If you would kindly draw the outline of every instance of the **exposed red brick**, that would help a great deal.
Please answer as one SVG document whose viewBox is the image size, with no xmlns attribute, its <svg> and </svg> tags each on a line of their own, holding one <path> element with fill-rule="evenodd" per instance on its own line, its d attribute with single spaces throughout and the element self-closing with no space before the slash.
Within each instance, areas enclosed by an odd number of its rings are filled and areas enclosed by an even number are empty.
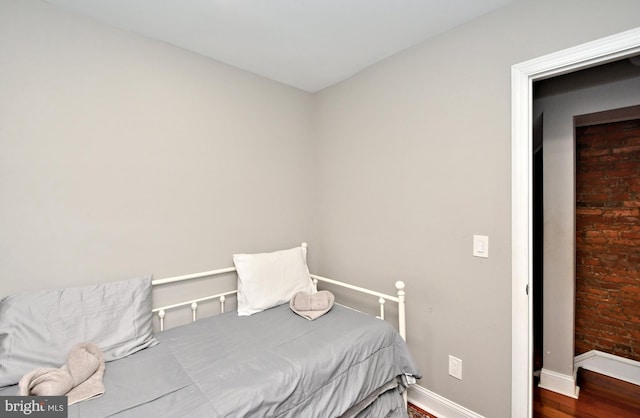
<svg viewBox="0 0 640 418">
<path fill-rule="evenodd" d="M 595 349 L 640 361 L 640 145 L 640 120 L 577 128 L 576 133 L 576 305 L 575 330 L 575 353 L 579 354 Z"/>
<path fill-rule="evenodd" d="M 616 148 L 615 148 L 611 151 L 615 154 L 622 153 L 630 153 L 638 151 L 640 151 L 640 145 L 636 145 L 634 146 L 624 146 Z"/>
<path fill-rule="evenodd" d="M 601 209 L 581 208 L 580 208 L 576 210 L 576 213 L 580 215 L 601 215 L 603 214 L 603 210 Z M 596 219 L 600 219 L 598 218 L 593 218 Z"/>
<path fill-rule="evenodd" d="M 604 211 L 603 216 L 606 217 L 636 217 L 640 216 L 640 211 L 636 208 L 628 208 L 626 209 L 611 209 Z"/>
<path fill-rule="evenodd" d="M 601 149 L 589 148 L 579 153 L 579 157 L 583 160 L 589 160 L 589 157 L 595 157 L 607 155 L 611 153 L 611 149 Z"/>
</svg>

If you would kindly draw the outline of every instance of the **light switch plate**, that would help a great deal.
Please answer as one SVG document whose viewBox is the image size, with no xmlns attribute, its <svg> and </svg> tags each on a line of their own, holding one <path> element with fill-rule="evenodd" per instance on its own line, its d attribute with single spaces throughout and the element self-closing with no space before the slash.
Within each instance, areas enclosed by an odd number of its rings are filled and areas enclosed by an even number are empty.
<svg viewBox="0 0 640 418">
<path fill-rule="evenodd" d="M 489 257 L 489 236 L 473 235 L 473 256 L 485 258 Z"/>
<path fill-rule="evenodd" d="M 458 379 L 462 380 L 462 360 L 451 355 L 449 355 L 449 375 Z"/>
</svg>

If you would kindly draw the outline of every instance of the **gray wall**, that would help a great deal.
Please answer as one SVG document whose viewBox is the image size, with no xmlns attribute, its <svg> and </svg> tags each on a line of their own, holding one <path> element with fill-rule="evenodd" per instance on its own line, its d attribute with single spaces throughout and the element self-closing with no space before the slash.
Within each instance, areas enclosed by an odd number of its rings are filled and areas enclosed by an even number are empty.
<svg viewBox="0 0 640 418">
<path fill-rule="evenodd" d="M 594 85 L 585 85 L 574 80 L 573 88 L 566 89 L 571 80 L 565 80 L 565 90 L 555 94 L 549 94 L 535 101 L 534 114 L 544 113 L 543 157 L 544 161 L 544 334 L 543 368 L 569 376 L 573 376 L 574 342 L 575 261 L 575 193 L 574 188 L 575 148 L 573 116 L 580 115 L 640 104 L 640 76 L 625 80 L 607 81 L 607 73 L 599 75 L 601 83 Z"/>
<path fill-rule="evenodd" d="M 150 273 L 160 278 L 232 265 L 233 252 L 267 251 L 298 245 L 303 240 L 314 243 L 314 202 L 312 128 L 313 96 L 185 51 L 58 10 L 44 2 L 29 0 L 0 0 L 0 291 L 0 295 L 30 289 L 109 281 Z"/>
<path fill-rule="evenodd" d="M 510 416 L 511 350 L 510 68 L 513 64 L 638 26 L 640 1 L 546 1 L 527 1 L 497 11 L 387 59 L 340 84 L 317 94 L 317 122 L 320 273 L 350 278 L 380 290 L 393 291 L 392 280 L 402 279 L 407 282 L 409 345 L 425 375 L 419 384 L 430 390 L 489 418 Z M 472 257 L 472 237 L 475 233 L 490 236 L 490 258 L 484 259 Z M 447 375 L 449 353 L 463 360 L 461 381 Z"/>
<path fill-rule="evenodd" d="M 309 240 L 313 270 L 392 292 L 395 279 L 407 281 L 409 344 L 425 375 L 420 385 L 488 417 L 509 417 L 511 361 L 510 192 L 510 65 L 636 26 L 640 5 L 636 0 L 606 2 L 533 0 L 495 12 L 381 62 L 349 80 L 312 96 L 180 50 L 62 12 L 34 0 L 0 0 L 0 278 L 0 295 L 26 289 L 105 281 L 151 272 L 161 277 L 231 264 L 231 253 L 277 249 Z M 471 257 L 472 234 L 490 235 L 490 259 Z M 447 354 L 463 359 L 463 381 L 447 377 Z"/>
</svg>

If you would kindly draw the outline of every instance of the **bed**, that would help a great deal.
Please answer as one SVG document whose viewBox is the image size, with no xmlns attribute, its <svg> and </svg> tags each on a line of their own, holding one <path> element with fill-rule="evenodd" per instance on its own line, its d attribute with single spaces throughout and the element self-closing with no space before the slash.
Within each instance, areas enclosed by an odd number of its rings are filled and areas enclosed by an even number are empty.
<svg viewBox="0 0 640 418">
<path fill-rule="evenodd" d="M 107 362 L 103 377 L 104 395 L 68 406 L 68 417 L 183 417 L 407 417 L 405 389 L 421 375 L 405 344 L 404 285 L 396 282 L 397 295 L 384 294 L 308 273 L 306 265 L 306 246 L 271 253 L 234 255 L 234 267 L 152 281 L 149 277 L 75 289 L 62 289 L 10 296 L 0 301 L 0 387 L 0 396 L 16 395 L 15 380 L 29 367 L 59 367 L 72 340 L 98 340 Z M 337 303 L 311 321 L 295 310 L 291 293 L 313 297 L 325 283 L 378 298 L 380 316 L 374 317 Z M 236 289 L 151 309 L 151 288 L 211 276 L 238 274 Z M 164 330 L 165 315 L 185 307 L 192 310 L 192 323 Z M 210 300 L 219 301 L 221 314 L 198 319 L 198 306 Z M 384 322 L 385 302 L 398 303 L 398 325 Z M 228 298 L 237 298 L 237 310 L 224 312 Z M 159 318 L 161 332 L 153 333 L 151 312 Z M 289 277 L 297 275 L 302 278 L 293 284 Z M 269 289 L 265 290 L 263 278 L 268 277 Z M 43 316 L 44 325 L 32 319 Z M 283 252 L 289 260 L 282 261 Z"/>
</svg>

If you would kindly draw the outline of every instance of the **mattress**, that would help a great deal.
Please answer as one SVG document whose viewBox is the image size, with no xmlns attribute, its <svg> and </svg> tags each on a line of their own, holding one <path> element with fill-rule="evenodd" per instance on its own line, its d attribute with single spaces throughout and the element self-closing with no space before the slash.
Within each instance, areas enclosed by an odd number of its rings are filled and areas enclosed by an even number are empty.
<svg viewBox="0 0 640 418">
<path fill-rule="evenodd" d="M 382 413 L 376 408 L 391 408 L 399 417 L 399 393 L 403 390 L 400 376 L 409 375 L 419 378 L 420 374 L 402 338 L 388 323 L 337 304 L 328 314 L 311 322 L 293 313 L 286 304 L 246 317 L 240 317 L 231 312 L 207 318 L 157 334 L 158 344 L 122 359 L 107 363 L 104 381 L 106 392 L 101 398 L 85 401 L 69 407 L 69 417 L 144 417 L 315 417 L 372 416 Z M 0 395 L 16 394 L 17 385 L 0 390 Z M 375 402 L 379 395 L 382 406 Z"/>
</svg>

